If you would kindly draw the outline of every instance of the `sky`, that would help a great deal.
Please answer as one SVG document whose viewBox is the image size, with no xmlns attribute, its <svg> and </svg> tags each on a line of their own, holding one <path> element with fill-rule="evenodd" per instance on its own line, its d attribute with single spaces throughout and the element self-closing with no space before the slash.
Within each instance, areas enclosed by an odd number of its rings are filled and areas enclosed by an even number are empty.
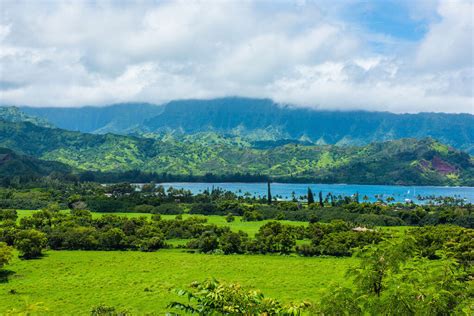
<svg viewBox="0 0 474 316">
<path fill-rule="evenodd" d="M 57 106 L 101 105 L 125 102 L 147 102 L 160 104 L 174 99 L 205 98 L 232 96 L 270 98 L 280 103 L 320 109 L 343 110 L 360 109 L 400 113 L 433 112 L 474 113 L 474 0 L 390 0 L 252 1 L 248 0 L 164 1 L 143 0 L 131 1 L 88 1 L 0 0 L 0 105 Z"/>
</svg>

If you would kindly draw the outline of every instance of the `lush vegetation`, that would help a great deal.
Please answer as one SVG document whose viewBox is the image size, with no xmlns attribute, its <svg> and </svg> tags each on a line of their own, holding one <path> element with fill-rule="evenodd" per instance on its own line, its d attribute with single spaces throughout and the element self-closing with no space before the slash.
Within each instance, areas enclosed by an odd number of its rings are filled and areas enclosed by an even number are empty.
<svg viewBox="0 0 474 316">
<path fill-rule="evenodd" d="M 272 193 L 270 180 L 369 183 L 474 185 L 474 161 L 472 157 L 430 138 L 396 140 L 356 147 L 325 145 L 326 141 L 342 145 L 367 143 L 365 133 L 375 128 L 381 134 L 388 127 L 372 124 L 384 117 L 386 113 L 352 113 L 336 135 L 324 124 L 314 125 L 314 111 L 277 108 L 269 101 L 231 98 L 204 102 L 198 106 L 190 100 L 160 108 L 147 104 L 137 105 L 137 112 L 127 117 L 130 108 L 126 105 L 100 109 L 74 109 L 77 116 L 87 118 L 84 123 L 79 119 L 73 128 L 100 133 L 89 134 L 53 128 L 46 121 L 28 115 L 15 107 L 0 110 L 0 163 L 0 315 L 55 314 L 128 315 L 136 314 L 265 315 L 427 315 L 472 314 L 474 246 L 474 224 L 473 205 L 458 197 L 418 197 L 424 204 L 395 203 L 392 196 L 376 196 L 375 204 L 365 195 L 340 196 L 327 192 L 313 192 L 309 187 L 307 194 L 286 200 Z M 415 137 L 434 136 L 456 145 L 473 128 L 462 125 L 473 116 L 421 114 L 403 117 L 403 125 L 416 123 L 421 134 L 412 133 L 395 121 L 390 131 L 396 139 L 406 132 Z M 155 185 L 155 181 L 181 180 L 268 181 L 267 195 L 257 196 L 242 191 L 238 194 L 213 187 L 197 194 L 183 189 Z M 266 116 L 251 118 L 238 106 L 241 102 L 254 104 L 300 120 L 299 132 L 292 129 L 290 121 L 284 128 Z M 425 124 L 447 121 L 460 123 L 433 135 Z M 44 114 L 68 121 L 69 111 L 38 110 Z M 368 129 L 361 130 L 351 123 L 353 119 L 366 123 Z M 335 113 L 317 113 L 330 121 Z M 149 182 L 140 187 L 122 181 Z M 229 120 L 222 120 L 223 111 L 232 114 Z M 108 130 L 128 135 L 101 134 Z M 350 140 L 346 134 L 347 127 L 355 138 Z M 187 116 L 182 115 L 183 105 L 188 109 Z M 100 113 L 101 120 L 89 120 Z M 449 137 L 455 130 L 459 137 Z M 205 125 L 213 131 L 200 129 Z M 213 115 L 203 115 L 203 109 Z"/>
<path fill-rule="evenodd" d="M 304 312 L 322 315 L 456 315 L 472 313 L 472 302 L 473 294 L 470 290 L 472 271 L 473 256 L 467 252 L 470 261 L 466 266 L 457 255 L 466 253 L 465 251 L 441 252 L 442 258 L 432 262 L 424 256 L 418 244 L 420 240 L 427 241 L 419 235 L 427 235 L 425 230 L 420 234 L 416 233 L 397 240 L 388 240 L 378 245 L 372 245 L 361 249 L 357 255 L 361 262 L 347 271 L 347 277 L 353 279 L 353 286 L 349 287 L 338 285 L 327 290 L 316 303 L 306 301 L 284 305 L 276 300 L 265 297 L 261 292 L 243 290 L 239 284 L 228 284 L 210 280 L 201 283 L 197 282 L 190 285 L 195 290 L 178 290 L 177 294 L 188 298 L 189 303 L 173 302 L 167 307 L 192 313 L 209 314 L 217 313 L 226 315 L 239 314 L 259 315 L 263 314 L 298 315 Z M 457 228 L 443 227 L 436 227 L 437 232 L 443 237 L 437 238 L 445 247 L 453 241 L 443 232 Z M 472 247 L 473 232 L 469 231 L 468 236 L 469 241 L 461 242 L 464 247 Z"/>
<path fill-rule="evenodd" d="M 243 302 L 248 315 L 272 311 L 281 315 L 316 314 L 331 314 L 347 311 L 355 315 L 367 313 L 394 315 L 401 312 L 444 314 L 449 310 L 466 311 L 471 294 L 467 290 L 472 273 L 473 253 L 472 206 L 459 199 L 428 199 L 426 205 L 404 204 L 380 200 L 376 203 L 367 203 L 356 194 L 351 197 L 317 194 L 308 190 L 308 195 L 289 201 L 278 201 L 276 197 L 255 197 L 249 194 L 238 195 L 216 188 L 193 195 L 188 191 L 147 184 L 139 189 L 126 183 L 105 186 L 90 182 L 63 182 L 47 176 L 39 182 L 0 188 L 0 263 L 3 267 L 0 300 L 0 310 L 10 313 L 45 311 L 99 315 L 195 311 L 223 313 L 241 312 Z M 377 227 L 401 224 L 423 226 L 402 230 Z M 27 207 L 36 211 L 18 211 Z M 198 281 L 189 290 L 186 285 Z M 402 301 L 405 309 L 397 307 Z M 101 293 L 90 297 L 92 292 Z"/>
<path fill-rule="evenodd" d="M 93 212 L 112 213 L 128 212 L 167 215 L 189 214 L 194 215 L 231 215 L 229 221 L 238 216 L 238 223 L 265 220 L 282 220 L 329 223 L 334 220 L 342 220 L 364 226 L 388 226 L 453 224 L 465 227 L 474 228 L 473 206 L 461 199 L 431 197 L 426 200 L 426 204 L 418 205 L 411 203 L 392 203 L 390 198 L 373 203 L 366 202 L 367 197 L 351 196 L 337 196 L 330 193 L 318 194 L 317 201 L 308 205 L 307 196 L 295 197 L 293 201 L 278 201 L 276 195 L 269 206 L 267 196 L 255 197 L 249 194 L 238 195 L 217 188 L 194 195 L 185 190 L 169 188 L 166 192 L 163 187 L 151 183 L 144 186 L 141 191 L 137 191 L 135 186 L 125 183 L 106 186 L 92 183 L 66 183 L 53 179 L 44 179 L 43 187 L 0 188 L 0 209 L 44 209 L 56 202 L 56 209 L 87 209 Z"/>
<path fill-rule="evenodd" d="M 180 136 L 165 135 L 154 138 L 145 138 L 107 134 L 102 136 L 42 127 L 29 123 L 0 121 L 0 145 L 18 152 L 38 158 L 60 162 L 76 170 L 77 180 L 116 181 L 121 178 L 115 174 L 125 171 L 132 172 L 121 176 L 129 181 L 174 180 L 198 180 L 257 181 L 270 177 L 279 181 L 339 183 L 408 184 L 441 185 L 472 185 L 474 180 L 474 162 L 468 154 L 457 151 L 432 139 L 415 140 L 407 139 L 372 144 L 361 147 L 319 146 L 311 145 L 289 144 L 262 149 L 254 146 L 251 142 L 239 137 L 226 137 L 211 133 Z M 33 177 L 34 173 L 27 173 L 25 167 L 18 170 L 18 176 Z M 11 179 L 11 174 L 2 174 L 2 177 Z M 146 174 L 133 173 L 136 169 Z"/>
</svg>

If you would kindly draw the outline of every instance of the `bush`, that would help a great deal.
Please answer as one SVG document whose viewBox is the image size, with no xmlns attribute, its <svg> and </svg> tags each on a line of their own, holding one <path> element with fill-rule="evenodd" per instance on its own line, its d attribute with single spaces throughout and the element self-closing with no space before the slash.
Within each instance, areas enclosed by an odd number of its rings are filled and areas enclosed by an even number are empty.
<svg viewBox="0 0 474 316">
<path fill-rule="evenodd" d="M 167 204 L 162 204 L 154 208 L 155 209 L 151 212 L 155 214 L 170 215 L 175 215 L 182 214 L 183 212 L 182 208 L 177 204 L 175 203 L 165 203 Z"/>
<path fill-rule="evenodd" d="M 29 259 L 38 257 L 42 255 L 42 249 L 47 245 L 47 241 L 46 234 L 37 230 L 33 229 L 27 230 L 21 230 L 17 232 L 15 240 L 15 246 L 20 252 L 22 258 Z"/>
<path fill-rule="evenodd" d="M 63 235 L 64 239 L 62 246 L 62 248 L 76 250 L 93 250 L 97 249 L 99 245 L 98 236 L 96 228 L 92 227 L 83 227 L 79 226 L 79 227 L 70 228 L 65 231 Z"/>
<path fill-rule="evenodd" d="M 222 283 L 216 280 L 208 280 L 200 283 L 196 282 L 191 285 L 192 290 L 184 290 L 176 289 L 175 292 L 180 296 L 188 298 L 189 304 L 185 304 L 180 302 L 173 302 L 168 305 L 168 308 L 176 309 L 182 311 L 187 314 L 208 315 L 299 315 L 311 306 L 306 302 L 298 304 L 283 305 L 275 299 L 265 297 L 261 292 L 253 290 L 245 290 L 238 284 L 228 283 Z"/>
<path fill-rule="evenodd" d="M 229 213 L 226 217 L 226 222 L 230 223 L 231 222 L 235 221 L 235 218 L 232 213 Z"/>
<path fill-rule="evenodd" d="M 10 260 L 11 260 L 13 255 L 12 256 L 13 249 L 3 242 L 0 242 L 0 270 L 7 264 L 8 264 Z"/>
<path fill-rule="evenodd" d="M 138 246 L 140 251 L 149 252 L 155 251 L 159 249 L 164 248 L 165 244 L 163 235 L 158 235 L 160 236 L 156 236 L 145 239 L 139 241 Z"/>
<path fill-rule="evenodd" d="M 133 210 L 138 213 L 154 213 L 155 209 L 155 206 L 143 204 L 141 205 L 139 205 L 135 206 Z"/>
<path fill-rule="evenodd" d="M 244 221 L 262 221 L 263 219 L 263 218 L 262 214 L 258 211 L 245 211 L 241 220 Z"/>
<path fill-rule="evenodd" d="M 213 215 L 223 215 L 227 213 L 228 212 L 220 208 L 217 204 L 213 203 L 196 203 L 192 205 L 190 210 L 189 213 L 192 214 Z"/>
<path fill-rule="evenodd" d="M 101 249 L 108 250 L 117 250 L 122 249 L 126 246 L 125 243 L 125 235 L 123 231 L 119 228 L 112 228 L 108 230 L 99 234 L 98 238 L 98 242 L 100 246 Z"/>
<path fill-rule="evenodd" d="M 126 316 L 131 314 L 129 312 L 125 310 L 119 311 L 114 307 L 101 304 L 102 305 L 95 306 L 91 311 L 91 316 Z"/>
<path fill-rule="evenodd" d="M 347 232 L 343 232 L 331 233 L 325 236 L 321 241 L 318 246 L 319 251 L 322 255 L 341 256 L 351 256 L 354 248 L 365 246 L 374 243 L 379 243 L 382 239 L 382 234 L 375 231 L 359 232 L 345 231 Z"/>
<path fill-rule="evenodd" d="M 239 254 L 245 252 L 245 242 L 246 242 L 248 238 L 247 234 L 246 234 L 242 232 L 237 233 L 233 232 L 228 232 L 223 234 L 220 238 L 220 248 L 223 252 L 225 254 Z"/>
<path fill-rule="evenodd" d="M 198 238 L 197 243 L 197 249 L 204 253 L 209 253 L 219 248 L 219 244 L 218 237 L 214 232 L 210 231 L 205 231 L 207 232 L 202 233 L 200 237 Z"/>
<path fill-rule="evenodd" d="M 18 216 L 17 211 L 13 209 L 0 209 L 0 221 L 10 220 L 15 221 L 17 220 Z"/>
<path fill-rule="evenodd" d="M 270 222 L 260 227 L 258 232 L 255 236 L 256 241 L 253 245 L 252 243 L 250 248 L 257 249 L 261 253 L 278 253 L 287 254 L 291 252 L 296 243 L 296 239 L 295 234 L 292 227 L 288 225 L 283 225 L 278 222 Z"/>
</svg>

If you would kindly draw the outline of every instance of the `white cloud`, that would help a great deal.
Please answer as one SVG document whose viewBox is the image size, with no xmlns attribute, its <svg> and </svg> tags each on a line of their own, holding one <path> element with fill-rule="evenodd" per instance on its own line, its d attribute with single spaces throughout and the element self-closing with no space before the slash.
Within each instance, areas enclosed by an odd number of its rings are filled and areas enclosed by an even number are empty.
<svg viewBox="0 0 474 316">
<path fill-rule="evenodd" d="M 442 1 L 437 11 L 441 17 L 441 21 L 432 25 L 427 35 L 421 44 L 417 52 L 416 59 L 417 66 L 433 70 L 456 69 L 463 68 L 467 65 L 473 67 L 474 59 L 473 51 L 474 41 L 474 4 L 470 1 Z"/>
<path fill-rule="evenodd" d="M 173 99 L 215 97 L 229 95 L 269 97 L 281 102 L 327 109 L 362 109 L 401 112 L 436 111 L 473 113 L 473 4 L 469 1 L 443 1 L 439 3 L 424 1 L 410 10 L 414 20 L 430 20 L 426 35 L 419 41 L 406 40 L 375 30 L 364 30 L 353 21 L 349 22 L 336 13 L 347 3 L 342 1 L 335 7 L 329 2 L 284 2 L 208 1 L 118 2 L 104 1 L 2 2 L 0 21 L 0 84 L 0 103 L 12 104 L 47 105 L 65 106 L 133 101 L 162 102 Z"/>
</svg>

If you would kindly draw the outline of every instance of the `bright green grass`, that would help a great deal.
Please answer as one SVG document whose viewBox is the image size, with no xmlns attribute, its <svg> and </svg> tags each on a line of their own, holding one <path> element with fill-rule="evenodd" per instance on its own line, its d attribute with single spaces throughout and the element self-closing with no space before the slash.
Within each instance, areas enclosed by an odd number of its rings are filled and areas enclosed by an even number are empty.
<svg viewBox="0 0 474 316">
<path fill-rule="evenodd" d="M 0 315 L 13 308 L 22 310 L 26 305 L 41 302 L 55 315 L 87 315 L 93 306 L 104 304 L 126 308 L 134 314 L 142 315 L 153 312 L 162 315 L 170 301 L 178 298 L 168 290 L 177 287 L 184 288 L 193 281 L 200 281 L 212 276 L 227 281 L 238 282 L 245 286 L 261 289 L 266 295 L 286 302 L 307 300 L 316 301 L 324 289 L 329 287 L 333 282 L 349 285 L 350 281 L 344 275 L 349 266 L 356 264 L 356 258 L 309 258 L 293 256 L 249 255 L 217 255 L 191 254 L 175 250 L 161 250 L 155 253 L 104 251 L 48 251 L 45 257 L 35 260 L 24 261 L 17 258 L 5 268 L 14 272 L 7 283 L 0 283 Z M 10 290 L 15 290 L 17 294 L 10 294 Z"/>
</svg>

